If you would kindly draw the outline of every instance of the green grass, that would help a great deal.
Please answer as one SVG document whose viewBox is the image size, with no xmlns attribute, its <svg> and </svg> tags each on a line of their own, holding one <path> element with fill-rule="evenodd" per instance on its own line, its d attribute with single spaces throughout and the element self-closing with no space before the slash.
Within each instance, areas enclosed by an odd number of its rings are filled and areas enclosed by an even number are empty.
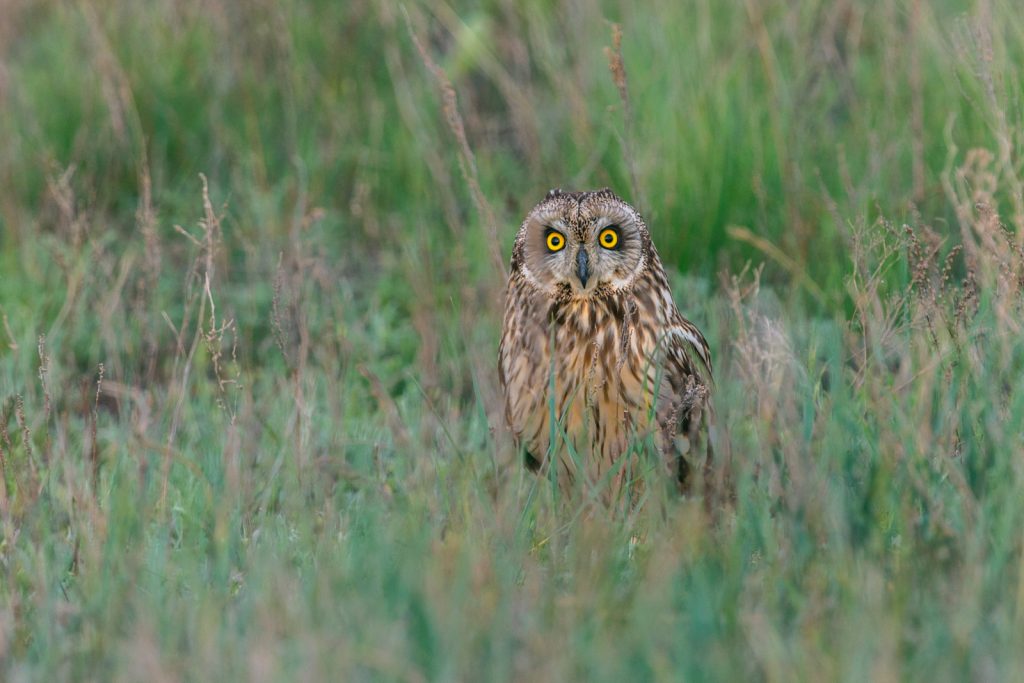
<svg viewBox="0 0 1024 683">
<path fill-rule="evenodd" d="M 635 8 L 627 4 L 319 2 L 48 2 L 6 6 L 0 36 L 0 680 L 1010 680 L 1024 665 L 1024 393 L 1022 183 L 1024 16 L 1010 0 L 829 2 L 666 0 Z M 715 356 L 721 473 L 729 472 L 734 500 L 715 507 L 654 494 L 634 511 L 610 511 L 590 499 L 564 500 L 521 468 L 503 428 L 495 365 L 504 282 L 491 254 L 507 257 L 519 220 L 547 189 L 609 186 L 637 204 L 649 221 L 682 311 L 705 328 Z M 613 22 L 622 25 L 628 111 L 608 66 Z M 435 63 L 458 95 L 454 114 L 427 62 Z"/>
</svg>

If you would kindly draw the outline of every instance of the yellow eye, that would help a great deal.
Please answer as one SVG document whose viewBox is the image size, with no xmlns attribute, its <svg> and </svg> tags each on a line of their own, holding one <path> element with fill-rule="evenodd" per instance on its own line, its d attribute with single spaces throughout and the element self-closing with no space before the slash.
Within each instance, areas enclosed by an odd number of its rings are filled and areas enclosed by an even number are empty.
<svg viewBox="0 0 1024 683">
<path fill-rule="evenodd" d="M 606 249 L 612 249 L 617 246 L 619 239 L 618 232 L 612 227 L 603 229 L 599 236 L 599 244 Z"/>
<path fill-rule="evenodd" d="M 546 242 L 548 249 L 552 252 L 557 252 L 564 248 L 565 244 L 565 239 L 563 235 L 557 232 L 552 231 L 546 238 Z"/>
</svg>

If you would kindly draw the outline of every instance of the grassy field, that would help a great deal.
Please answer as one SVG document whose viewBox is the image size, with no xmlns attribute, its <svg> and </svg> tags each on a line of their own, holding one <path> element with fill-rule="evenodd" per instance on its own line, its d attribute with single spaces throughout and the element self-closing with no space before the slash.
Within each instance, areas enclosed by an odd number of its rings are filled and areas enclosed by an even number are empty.
<svg viewBox="0 0 1024 683">
<path fill-rule="evenodd" d="M 0 17 L 0 681 L 586 680 L 947 681 L 1020 679 L 1024 666 L 1024 17 L 1015 0 L 736 1 L 430 3 L 189 0 L 6 0 Z M 714 507 L 655 494 L 631 512 L 609 511 L 589 498 L 565 501 L 522 470 L 503 429 L 495 365 L 506 260 L 521 217 L 548 189 L 608 186 L 639 207 L 672 274 L 678 307 L 708 332 L 717 371 L 716 403 L 733 500 Z"/>
</svg>

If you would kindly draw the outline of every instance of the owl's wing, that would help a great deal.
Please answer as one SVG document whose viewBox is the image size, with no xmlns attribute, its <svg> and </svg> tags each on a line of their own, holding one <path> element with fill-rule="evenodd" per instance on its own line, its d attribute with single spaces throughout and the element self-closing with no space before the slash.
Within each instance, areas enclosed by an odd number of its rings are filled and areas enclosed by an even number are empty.
<svg viewBox="0 0 1024 683">
<path fill-rule="evenodd" d="M 514 439 L 516 447 L 524 449 L 527 467 L 536 470 L 547 451 L 548 431 L 543 423 L 548 412 L 542 408 L 547 400 L 547 377 L 549 358 L 543 329 L 533 321 L 522 315 L 523 308 L 517 300 L 520 293 L 510 289 L 499 350 L 499 381 L 505 398 L 505 419 Z"/>
<path fill-rule="evenodd" d="M 686 489 L 691 482 L 690 470 L 693 465 L 710 462 L 712 454 L 709 435 L 713 418 L 711 407 L 710 394 L 713 385 L 712 366 L 708 344 L 700 331 L 679 315 L 665 334 L 663 345 L 663 376 L 658 392 L 657 418 L 662 434 L 662 447 L 669 466 L 676 474 L 681 485 Z"/>
<path fill-rule="evenodd" d="M 669 333 L 669 354 L 676 354 L 675 364 L 678 369 L 691 374 L 695 373 L 699 375 L 701 381 L 709 388 L 713 385 L 713 370 L 709 346 L 703 335 L 697 327 L 684 318 L 677 311 Z"/>
</svg>

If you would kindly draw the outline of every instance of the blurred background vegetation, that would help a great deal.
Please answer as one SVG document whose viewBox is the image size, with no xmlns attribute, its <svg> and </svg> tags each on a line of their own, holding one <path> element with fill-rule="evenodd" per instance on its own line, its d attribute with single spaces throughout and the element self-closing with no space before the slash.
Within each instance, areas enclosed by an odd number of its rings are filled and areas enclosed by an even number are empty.
<svg viewBox="0 0 1024 683">
<path fill-rule="evenodd" d="M 0 0 L 0 677 L 5 680 L 440 679 L 1006 680 L 1024 663 L 1022 368 L 1020 333 L 1024 12 L 1012 0 L 658 1 L 638 5 L 591 0 L 490 2 Z M 715 353 L 719 410 L 736 500 L 710 517 L 699 501 L 657 501 L 614 515 L 587 499 L 566 505 L 520 470 L 503 432 L 494 366 L 507 255 L 520 218 L 550 188 L 613 188 L 643 212 L 674 278 L 678 306 L 707 331 Z"/>
</svg>

